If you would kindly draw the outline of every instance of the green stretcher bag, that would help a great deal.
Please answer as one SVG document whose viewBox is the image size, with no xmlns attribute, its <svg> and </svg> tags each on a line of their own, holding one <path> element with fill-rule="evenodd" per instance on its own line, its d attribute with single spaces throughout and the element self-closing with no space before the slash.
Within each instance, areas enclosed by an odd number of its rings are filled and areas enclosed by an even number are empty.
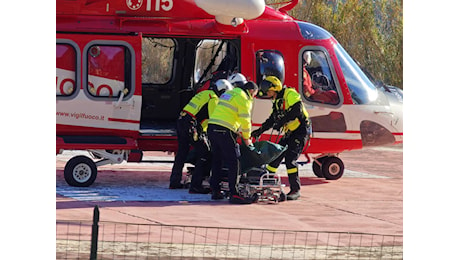
<svg viewBox="0 0 460 260">
<path fill-rule="evenodd" d="M 252 168 L 257 167 L 270 163 L 283 153 L 286 149 L 286 147 L 280 145 L 269 141 L 260 141 L 254 143 L 254 149 L 252 150 L 247 146 L 243 143 L 240 146 L 241 155 L 240 160 L 241 171 L 242 173 L 246 172 Z"/>
</svg>

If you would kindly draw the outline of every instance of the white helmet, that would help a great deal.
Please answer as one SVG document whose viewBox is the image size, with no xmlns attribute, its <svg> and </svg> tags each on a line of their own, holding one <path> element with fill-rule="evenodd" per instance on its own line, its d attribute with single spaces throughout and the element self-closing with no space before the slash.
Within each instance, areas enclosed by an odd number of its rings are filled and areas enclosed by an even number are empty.
<svg viewBox="0 0 460 260">
<path fill-rule="evenodd" d="M 239 73 L 233 73 L 227 78 L 230 83 L 234 86 L 236 87 L 240 87 L 247 83 L 246 77 L 243 74 Z"/>
<path fill-rule="evenodd" d="M 307 51 L 303 53 L 303 58 L 306 64 L 309 65 L 311 64 L 312 59 L 311 52 L 309 51 Z"/>
<path fill-rule="evenodd" d="M 225 79 L 220 79 L 215 82 L 215 91 L 219 96 L 224 93 L 224 92 L 228 90 L 232 90 L 233 88 L 232 84 L 227 80 Z"/>
</svg>

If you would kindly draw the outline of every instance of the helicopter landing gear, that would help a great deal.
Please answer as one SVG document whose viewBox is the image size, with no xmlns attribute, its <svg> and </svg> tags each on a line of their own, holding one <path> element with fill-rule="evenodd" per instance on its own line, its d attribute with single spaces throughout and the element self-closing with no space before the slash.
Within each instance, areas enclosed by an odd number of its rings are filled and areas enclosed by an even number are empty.
<svg viewBox="0 0 460 260">
<path fill-rule="evenodd" d="M 341 159 L 334 155 L 321 155 L 320 157 L 314 158 L 312 168 L 315 175 L 319 178 L 324 178 L 327 180 L 336 180 L 341 178 L 344 172 L 344 165 Z"/>
<path fill-rule="evenodd" d="M 67 184 L 71 186 L 82 187 L 87 187 L 91 185 L 95 181 L 97 174 L 97 168 L 95 163 L 88 157 L 80 155 L 82 156 L 77 156 L 72 158 L 66 163 L 64 171 L 64 177 Z"/>
<path fill-rule="evenodd" d="M 79 155 L 72 158 L 66 163 L 64 170 L 64 177 L 67 184 L 71 186 L 82 187 L 87 187 L 94 183 L 97 176 L 97 167 L 100 166 L 110 164 L 116 164 L 121 163 L 128 158 L 129 150 L 87 150 L 95 159 L 101 159 L 95 163 L 91 158 L 83 155 Z"/>
</svg>

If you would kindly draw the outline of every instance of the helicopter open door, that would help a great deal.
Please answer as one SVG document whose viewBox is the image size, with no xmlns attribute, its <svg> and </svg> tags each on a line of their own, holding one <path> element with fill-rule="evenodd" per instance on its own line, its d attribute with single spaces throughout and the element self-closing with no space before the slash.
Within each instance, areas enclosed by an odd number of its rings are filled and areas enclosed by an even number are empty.
<svg viewBox="0 0 460 260">
<path fill-rule="evenodd" d="M 140 128 L 140 136 L 138 140 L 139 149 L 144 151 L 149 150 L 158 150 L 173 151 L 177 150 L 176 133 L 176 120 L 181 110 L 198 91 L 207 86 L 205 82 L 209 80 L 215 71 L 229 71 L 238 67 L 239 53 L 239 39 L 220 39 L 204 37 L 188 38 L 174 36 L 162 37 L 147 34 L 143 34 L 142 39 L 142 102 Z"/>
</svg>

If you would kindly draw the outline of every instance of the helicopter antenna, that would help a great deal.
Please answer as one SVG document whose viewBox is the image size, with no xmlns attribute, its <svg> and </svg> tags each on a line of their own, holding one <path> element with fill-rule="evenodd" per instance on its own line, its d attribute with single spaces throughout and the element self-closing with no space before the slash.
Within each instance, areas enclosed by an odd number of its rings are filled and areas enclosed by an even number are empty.
<svg viewBox="0 0 460 260">
<path fill-rule="evenodd" d="M 281 7 L 278 8 L 279 11 L 285 13 L 286 13 L 291 10 L 297 5 L 299 0 L 290 0 L 292 1 L 278 3 L 266 4 L 272 6 L 276 5 L 280 5 Z"/>
</svg>

